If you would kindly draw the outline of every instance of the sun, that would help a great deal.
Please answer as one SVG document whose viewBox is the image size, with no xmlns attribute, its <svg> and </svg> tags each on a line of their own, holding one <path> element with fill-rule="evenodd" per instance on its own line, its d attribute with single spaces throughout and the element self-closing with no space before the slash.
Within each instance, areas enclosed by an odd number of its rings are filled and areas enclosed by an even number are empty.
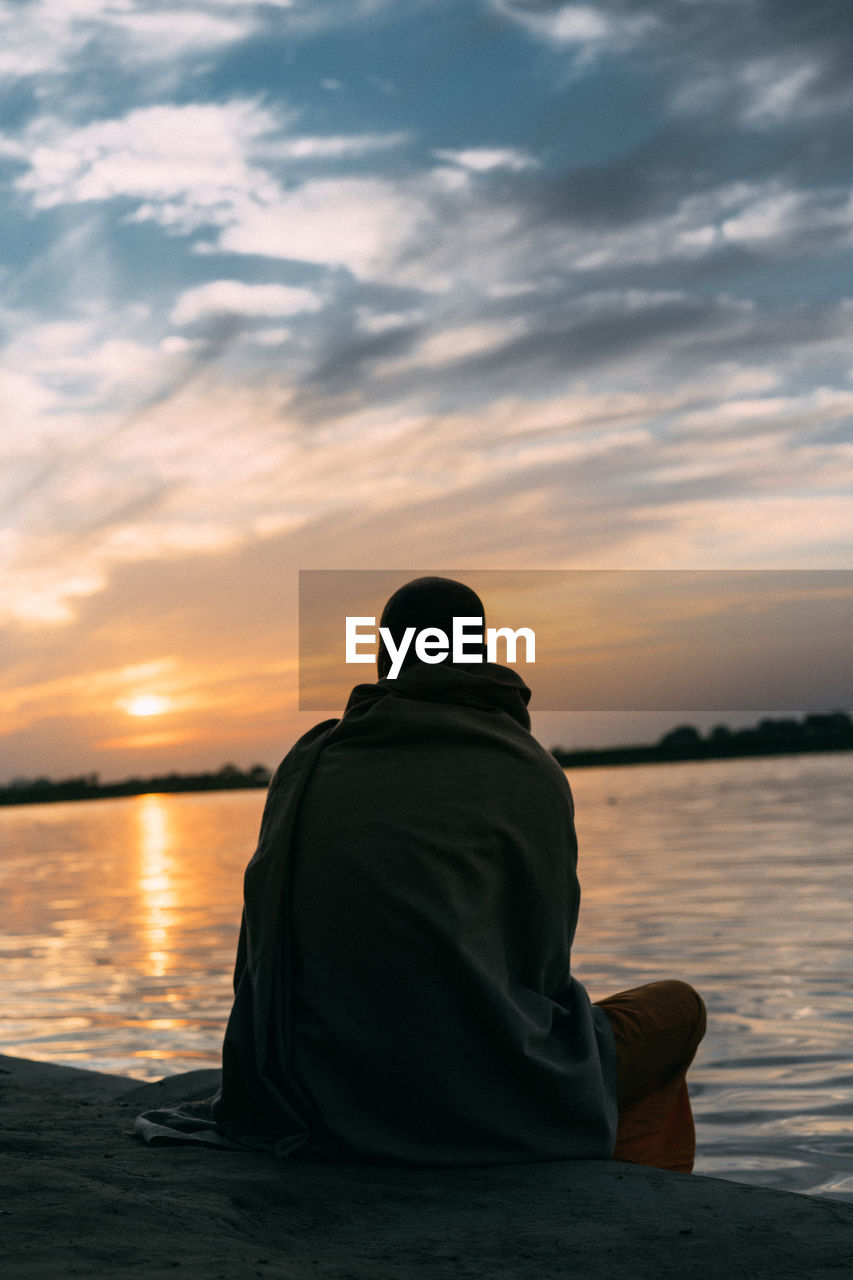
<svg viewBox="0 0 853 1280">
<path fill-rule="evenodd" d="M 131 698 L 126 705 L 128 713 L 137 717 L 148 717 L 160 715 L 169 710 L 171 705 L 170 700 L 163 696 L 147 694 L 141 694 Z"/>
</svg>

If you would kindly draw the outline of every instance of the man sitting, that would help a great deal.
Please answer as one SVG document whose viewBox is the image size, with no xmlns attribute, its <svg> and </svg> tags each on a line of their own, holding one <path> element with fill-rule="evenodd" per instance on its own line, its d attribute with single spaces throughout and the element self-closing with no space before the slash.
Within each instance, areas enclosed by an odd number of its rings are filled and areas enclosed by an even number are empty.
<svg viewBox="0 0 853 1280">
<path fill-rule="evenodd" d="M 212 1108 L 218 1131 L 229 1139 L 302 1157 L 449 1165 L 610 1156 L 690 1171 L 695 1143 L 684 1074 L 704 1031 L 704 1006 L 686 983 L 660 982 L 594 1004 L 570 971 L 570 953 L 580 902 L 572 797 L 564 773 L 529 733 L 528 689 L 516 672 L 493 663 L 426 665 L 411 648 L 399 676 L 390 680 L 388 652 L 379 650 L 379 682 L 355 687 L 342 719 L 315 726 L 288 754 L 271 782 L 258 848 L 246 872 L 244 914 L 235 973 L 235 998 L 224 1041 L 222 1089 Z M 447 579 L 427 578 L 408 583 L 390 598 L 380 621 L 398 644 L 407 627 L 437 627 L 450 635 L 453 616 L 484 617 L 481 601 L 468 587 Z"/>
</svg>

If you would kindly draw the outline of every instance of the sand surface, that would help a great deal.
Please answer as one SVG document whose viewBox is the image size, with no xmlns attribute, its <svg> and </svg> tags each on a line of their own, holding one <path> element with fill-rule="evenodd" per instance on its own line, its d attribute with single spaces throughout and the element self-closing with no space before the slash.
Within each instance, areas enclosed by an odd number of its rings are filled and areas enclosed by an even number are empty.
<svg viewBox="0 0 853 1280">
<path fill-rule="evenodd" d="M 567 1162 L 448 1171 L 277 1162 L 265 1156 L 189 1147 L 148 1148 L 132 1135 L 138 1111 L 213 1091 L 218 1073 L 196 1072 L 151 1083 L 0 1056 L 0 1268 L 5 1279 L 79 1276 L 224 1278 L 265 1277 L 359 1280 L 519 1277 L 647 1280 L 678 1278 L 845 1280 L 853 1274 L 853 1205 L 611 1162 Z"/>
</svg>

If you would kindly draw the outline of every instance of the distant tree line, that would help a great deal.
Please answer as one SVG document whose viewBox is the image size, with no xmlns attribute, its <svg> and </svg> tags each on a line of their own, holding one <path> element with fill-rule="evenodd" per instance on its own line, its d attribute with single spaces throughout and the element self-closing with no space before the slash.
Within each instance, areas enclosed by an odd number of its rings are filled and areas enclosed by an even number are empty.
<svg viewBox="0 0 853 1280">
<path fill-rule="evenodd" d="M 267 787 L 271 774 L 265 766 L 258 764 L 245 771 L 229 763 L 217 771 L 192 774 L 179 774 L 175 772 L 149 777 L 133 777 L 119 782 L 103 783 L 96 772 L 57 781 L 44 777 L 34 779 L 19 779 L 0 789 L 0 805 L 94 799 L 155 793 L 169 793 L 226 790 Z"/>
<path fill-rule="evenodd" d="M 682 725 L 664 734 L 657 744 L 571 751 L 561 747 L 554 747 L 553 754 L 561 765 L 575 767 L 594 765 L 669 762 L 848 750 L 853 749 L 853 721 L 846 712 L 836 711 L 831 713 L 806 715 L 803 719 L 763 719 L 754 727 L 734 730 L 723 724 L 714 727 L 705 738 L 693 725 Z"/>
<path fill-rule="evenodd" d="M 679 761 L 853 750 L 853 721 L 846 712 L 807 715 L 802 719 L 764 719 L 755 727 L 734 730 L 724 725 L 715 726 L 705 738 L 693 725 L 681 725 L 664 734 L 657 744 L 577 750 L 555 747 L 551 752 L 562 766 L 573 767 Z M 155 793 L 175 793 L 267 787 L 271 774 L 265 766 L 257 764 L 245 771 L 229 763 L 215 772 L 188 774 L 171 773 L 149 777 L 134 777 L 118 782 L 103 783 L 96 772 L 55 781 L 48 778 L 18 779 L 0 789 L 0 805 L 94 799 Z"/>
</svg>

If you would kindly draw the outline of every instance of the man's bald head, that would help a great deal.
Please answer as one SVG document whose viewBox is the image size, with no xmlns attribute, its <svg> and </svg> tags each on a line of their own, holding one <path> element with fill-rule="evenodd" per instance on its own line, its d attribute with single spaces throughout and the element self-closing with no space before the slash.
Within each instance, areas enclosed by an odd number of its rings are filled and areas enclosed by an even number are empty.
<svg viewBox="0 0 853 1280">
<path fill-rule="evenodd" d="M 385 605 L 379 625 L 391 632 L 395 645 L 399 646 L 406 629 L 414 626 L 416 635 L 427 628 L 437 628 L 449 636 L 453 635 L 453 617 L 476 617 L 481 619 L 485 631 L 485 611 L 479 596 L 468 586 L 455 580 L 437 576 L 425 576 L 411 581 L 394 592 Z M 391 657 L 380 638 L 377 660 L 379 678 L 387 676 L 391 668 Z M 419 661 L 411 645 L 402 663 L 403 669 Z M 474 652 L 475 648 L 468 642 L 468 652 Z"/>
</svg>

